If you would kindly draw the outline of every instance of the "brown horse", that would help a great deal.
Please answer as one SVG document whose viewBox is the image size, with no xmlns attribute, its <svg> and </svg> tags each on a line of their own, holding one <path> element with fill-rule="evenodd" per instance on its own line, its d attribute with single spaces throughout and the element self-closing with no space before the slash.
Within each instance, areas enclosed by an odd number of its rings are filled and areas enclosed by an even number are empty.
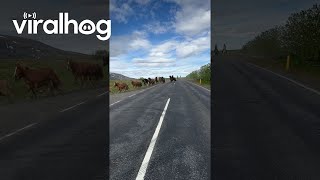
<svg viewBox="0 0 320 180">
<path fill-rule="evenodd" d="M 163 83 L 165 83 L 165 78 L 163 77 L 159 77 L 159 81 Z"/>
<path fill-rule="evenodd" d="M 155 79 L 148 78 L 149 84 L 150 85 L 154 85 L 155 83 Z"/>
<path fill-rule="evenodd" d="M 103 77 L 103 70 L 101 66 L 102 65 L 92 63 L 84 62 L 77 62 L 70 60 L 68 60 L 67 65 L 67 69 L 71 71 L 74 76 L 75 81 L 76 83 L 79 79 L 80 81 L 81 87 L 83 84 L 85 80 L 90 81 L 92 85 L 92 80 L 101 80 Z"/>
<path fill-rule="evenodd" d="M 52 94 L 53 90 L 57 90 L 61 92 L 61 89 L 59 89 L 60 84 L 61 86 L 61 82 L 60 80 L 56 74 L 51 68 L 31 69 L 31 68 L 22 66 L 19 62 L 18 64 L 17 62 L 15 70 L 14 75 L 15 80 L 21 79 L 25 79 L 24 80 L 29 89 L 28 91 L 31 91 L 34 97 L 37 97 L 36 92 L 38 90 L 43 87 L 47 87 L 49 92 Z"/>
<path fill-rule="evenodd" d="M 143 86 L 142 85 L 142 83 L 138 81 L 131 81 L 131 85 L 132 84 L 134 88 L 139 87 Z"/>
<path fill-rule="evenodd" d="M 123 90 L 128 90 L 129 88 L 127 84 L 125 83 L 121 83 L 115 82 L 114 85 L 114 87 L 118 87 L 119 92 L 121 92 Z"/>
</svg>

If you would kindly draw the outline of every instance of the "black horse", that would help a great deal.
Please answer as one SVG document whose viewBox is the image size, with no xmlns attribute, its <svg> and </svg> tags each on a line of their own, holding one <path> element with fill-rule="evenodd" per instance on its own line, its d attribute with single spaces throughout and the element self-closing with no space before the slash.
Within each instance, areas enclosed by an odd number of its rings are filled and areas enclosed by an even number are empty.
<svg viewBox="0 0 320 180">
<path fill-rule="evenodd" d="M 170 77 L 170 82 L 175 81 L 176 81 L 176 79 L 173 75 L 168 77 Z"/>
<path fill-rule="evenodd" d="M 149 84 L 149 80 L 147 79 L 143 79 L 142 81 L 144 85 L 148 85 Z"/>
</svg>

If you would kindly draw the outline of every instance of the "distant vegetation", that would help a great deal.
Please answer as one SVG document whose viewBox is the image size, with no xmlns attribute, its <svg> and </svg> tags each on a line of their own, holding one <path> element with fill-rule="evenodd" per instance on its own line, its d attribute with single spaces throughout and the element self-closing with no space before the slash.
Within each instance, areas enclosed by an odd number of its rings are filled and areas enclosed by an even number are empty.
<svg viewBox="0 0 320 180">
<path fill-rule="evenodd" d="M 249 42 L 243 46 L 242 51 L 243 53 L 252 55 L 284 59 L 289 53 L 293 57 L 295 64 L 304 64 L 307 62 L 311 62 L 314 64 L 320 64 L 320 5 L 315 4 L 312 8 L 310 8 L 297 13 L 293 13 L 288 19 L 285 25 L 276 27 L 266 31 L 262 33 Z"/>
<path fill-rule="evenodd" d="M 198 70 L 192 72 L 186 76 L 186 78 L 198 81 L 201 79 L 201 82 L 204 84 L 210 84 L 211 80 L 211 65 L 209 62 L 208 64 L 203 66 Z"/>
</svg>

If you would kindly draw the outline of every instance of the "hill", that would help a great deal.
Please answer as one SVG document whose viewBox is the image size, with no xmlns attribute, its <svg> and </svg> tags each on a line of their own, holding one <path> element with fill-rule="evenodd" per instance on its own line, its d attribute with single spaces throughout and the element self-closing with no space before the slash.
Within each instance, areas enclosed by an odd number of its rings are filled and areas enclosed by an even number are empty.
<svg viewBox="0 0 320 180">
<path fill-rule="evenodd" d="M 109 79 L 112 80 L 129 80 L 134 79 L 129 77 L 128 77 L 121 74 L 115 73 L 110 73 Z"/>
<path fill-rule="evenodd" d="M 89 55 L 83 54 L 75 52 L 67 51 L 66 51 L 50 46 L 39 41 L 21 37 L 5 35 L 0 35 L 0 59 L 18 59 L 16 58 L 23 59 L 55 59 L 76 58 L 85 59 L 89 57 L 91 56 Z"/>
</svg>

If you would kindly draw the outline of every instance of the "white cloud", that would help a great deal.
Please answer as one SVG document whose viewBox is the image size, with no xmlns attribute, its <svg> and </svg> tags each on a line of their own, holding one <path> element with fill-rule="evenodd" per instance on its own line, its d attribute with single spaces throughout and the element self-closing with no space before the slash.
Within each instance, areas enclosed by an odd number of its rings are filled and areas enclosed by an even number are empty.
<svg viewBox="0 0 320 180">
<path fill-rule="evenodd" d="M 180 33 L 189 36 L 195 35 L 204 31 L 208 31 L 210 28 L 211 11 L 210 10 L 210 1 L 208 0 L 201 0 L 197 1 L 191 0 L 167 0 L 165 1 L 177 3 L 181 8 L 182 9 L 174 10 L 172 11 L 175 12 L 175 28 L 177 33 Z"/>
<path fill-rule="evenodd" d="M 110 40 L 110 57 L 114 57 L 122 55 L 129 53 L 133 51 L 149 49 L 151 47 L 151 43 L 150 42 L 144 34 L 146 34 L 145 33 L 138 31 L 136 31 L 130 35 L 116 36 L 112 36 Z"/>
<path fill-rule="evenodd" d="M 149 4 L 151 0 L 130 0 L 123 2 L 122 0 L 122 2 L 118 0 L 110 0 L 110 8 L 111 19 L 114 20 L 115 20 L 121 23 L 128 23 L 128 18 L 130 18 L 133 16 L 142 15 L 146 15 L 143 13 L 137 13 L 134 8 L 131 8 L 136 4 L 140 6 L 138 7 L 143 7 L 148 5 Z M 139 10 L 141 10 L 140 8 Z"/>
<path fill-rule="evenodd" d="M 118 21 L 123 23 L 127 23 L 128 22 L 127 18 L 132 15 L 133 15 L 134 12 L 132 8 L 131 8 L 129 3 L 127 3 L 117 4 L 115 0 L 111 0 L 110 3 L 110 7 L 111 19 L 113 19 L 113 18 Z"/>
<path fill-rule="evenodd" d="M 211 17 L 210 10 L 199 9 L 197 10 L 193 10 L 191 11 L 185 10 L 177 12 L 176 17 L 176 22 L 175 27 L 177 32 L 180 33 L 188 35 L 195 35 L 204 31 L 206 31 L 210 29 L 210 19 Z M 189 15 L 192 14 L 192 16 Z"/>
<path fill-rule="evenodd" d="M 150 56 L 160 57 L 167 56 L 172 52 L 174 52 L 175 51 L 178 44 L 178 42 L 174 40 L 169 40 L 167 41 L 166 41 L 157 45 L 154 45 L 152 49 L 150 51 Z"/>
<path fill-rule="evenodd" d="M 205 51 L 210 49 L 210 33 L 207 33 L 206 35 L 195 39 L 187 40 L 179 44 L 176 51 L 177 57 L 181 58 L 185 58 L 190 56 L 194 56 L 199 54 Z"/>
<path fill-rule="evenodd" d="M 144 58 L 134 58 L 132 61 L 135 65 L 139 66 L 150 67 L 159 67 L 157 66 L 163 67 L 174 66 L 175 64 L 175 60 L 171 58 L 167 58 L 161 57 L 162 58 L 156 57 L 148 56 L 150 57 Z"/>
<path fill-rule="evenodd" d="M 169 31 L 173 28 L 173 24 L 169 22 L 164 22 L 154 21 L 154 22 L 144 25 L 145 30 L 154 34 L 161 34 L 165 33 Z"/>
</svg>

